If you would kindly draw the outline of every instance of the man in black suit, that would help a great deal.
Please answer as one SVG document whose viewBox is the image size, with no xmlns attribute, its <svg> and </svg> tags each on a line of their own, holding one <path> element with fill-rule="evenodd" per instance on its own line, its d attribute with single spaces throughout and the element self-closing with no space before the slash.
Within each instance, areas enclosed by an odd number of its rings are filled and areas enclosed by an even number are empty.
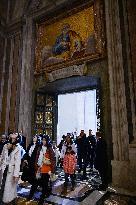
<svg viewBox="0 0 136 205">
<path fill-rule="evenodd" d="M 78 162 L 79 168 L 78 172 L 80 173 L 82 169 L 82 161 L 83 163 L 83 179 L 87 179 L 86 174 L 86 170 L 88 159 L 88 155 L 89 143 L 86 137 L 86 133 L 85 135 L 84 130 L 81 130 L 80 134 L 75 141 L 75 144 L 77 144 L 77 150 Z"/>
<path fill-rule="evenodd" d="M 97 139 L 96 145 L 95 156 L 96 154 L 95 159 L 95 167 L 99 172 L 101 179 L 102 183 L 99 187 L 99 190 L 101 190 L 105 191 L 108 186 L 107 177 L 108 160 L 107 155 L 107 146 L 106 142 L 102 137 L 101 133 L 100 132 L 96 132 L 96 141 Z"/>
<path fill-rule="evenodd" d="M 26 150 L 26 138 L 27 137 L 23 136 L 23 134 L 21 130 L 18 134 L 19 136 L 20 143 L 19 144 L 24 148 L 22 149 Z"/>
<path fill-rule="evenodd" d="M 0 137 L 0 155 L 2 153 L 3 147 L 6 143 L 7 138 L 5 134 L 2 134 Z"/>
<path fill-rule="evenodd" d="M 89 136 L 88 137 L 89 145 L 88 160 L 89 161 L 91 170 L 93 170 L 94 160 L 95 155 L 96 141 L 95 135 L 92 134 L 92 130 L 90 128 L 89 131 Z"/>
</svg>

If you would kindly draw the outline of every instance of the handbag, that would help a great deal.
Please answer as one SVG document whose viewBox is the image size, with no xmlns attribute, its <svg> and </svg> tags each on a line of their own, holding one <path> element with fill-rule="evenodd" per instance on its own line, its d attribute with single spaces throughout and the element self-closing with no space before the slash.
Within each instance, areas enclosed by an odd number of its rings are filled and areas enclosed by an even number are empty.
<svg viewBox="0 0 136 205">
<path fill-rule="evenodd" d="M 57 180 L 57 176 L 53 173 L 50 175 L 50 179 L 52 183 L 53 182 Z"/>
<path fill-rule="evenodd" d="M 31 172 L 29 167 L 26 163 L 25 166 L 23 168 L 23 172 L 21 178 L 21 180 L 25 182 L 28 181 L 31 175 Z"/>
<path fill-rule="evenodd" d="M 41 173 L 38 171 L 36 174 L 36 179 L 40 179 L 41 177 Z"/>
<path fill-rule="evenodd" d="M 51 165 L 51 163 L 50 159 L 49 159 L 44 156 L 43 159 L 43 164 L 47 165 Z"/>
</svg>

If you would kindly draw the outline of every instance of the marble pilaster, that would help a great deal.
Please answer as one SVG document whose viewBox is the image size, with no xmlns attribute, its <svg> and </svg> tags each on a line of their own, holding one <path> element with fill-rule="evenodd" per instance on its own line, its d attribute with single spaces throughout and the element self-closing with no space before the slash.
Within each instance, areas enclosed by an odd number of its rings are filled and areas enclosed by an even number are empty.
<svg viewBox="0 0 136 205">
<path fill-rule="evenodd" d="M 129 178 L 130 190 L 134 191 L 135 189 L 136 191 L 136 144 L 130 144 L 129 153 L 130 163 L 129 174 Z"/>
<path fill-rule="evenodd" d="M 122 34 L 125 36 L 126 52 L 127 56 L 126 54 L 127 59 L 125 60 L 127 60 L 128 68 L 128 82 L 129 86 L 130 98 L 131 104 L 128 106 L 131 108 L 132 122 L 133 127 L 133 131 L 130 137 L 130 148 L 132 144 L 132 147 L 136 147 L 136 113 L 134 100 L 135 98 L 134 93 L 133 76 L 133 64 L 131 59 L 132 51 L 130 47 L 130 37 L 128 30 L 129 32 L 128 15 L 129 17 L 128 8 L 128 3 L 127 1 L 123 1 L 123 12 L 124 22 L 125 20 L 124 26 L 125 34 Z"/>
<path fill-rule="evenodd" d="M 10 103 L 11 97 L 14 97 L 12 96 L 11 96 L 12 80 L 12 75 L 13 63 L 14 47 L 14 41 L 12 37 L 11 42 L 11 46 L 10 55 L 9 70 L 8 86 L 7 93 L 7 100 L 6 98 L 7 102 L 6 111 L 5 128 L 5 132 L 8 133 L 9 125 L 9 121 L 10 119 L 9 120 L 10 115 L 9 117 L 10 109 Z M 14 131 L 13 129 L 12 131 Z"/>
<path fill-rule="evenodd" d="M 130 182 L 130 177 L 129 143 L 128 127 L 127 114 L 126 99 L 125 86 L 123 58 L 123 51 L 121 35 L 121 26 L 119 8 L 119 0 L 111 0 L 107 1 L 105 0 L 106 25 L 107 35 L 107 46 L 108 54 L 109 74 L 110 90 L 111 110 L 112 132 L 113 150 L 112 173 L 112 182 L 115 186 L 128 189 Z M 132 97 L 132 92 L 131 95 Z M 134 116 L 133 119 L 134 121 Z"/>
<path fill-rule="evenodd" d="M 136 155 L 136 114 L 134 100 L 135 96 L 133 86 L 133 80 L 132 73 L 134 68 L 133 67 L 133 59 L 131 63 L 131 58 L 132 48 L 130 52 L 130 46 L 129 48 L 130 42 L 130 35 L 128 39 L 128 32 L 129 28 L 128 24 L 125 24 L 125 30 L 126 36 L 125 41 L 126 39 L 127 53 L 128 71 L 129 86 L 130 92 L 130 96 L 131 102 L 130 106 L 131 108 L 132 120 L 133 130 L 132 137 L 130 138 L 134 139 L 130 141 L 129 148 L 129 174 L 128 172 L 129 178 L 129 189 L 133 192 L 135 190 L 136 190 Z M 126 22 L 128 22 L 128 13 L 126 14 L 126 10 L 127 10 L 128 11 L 128 2 L 124 1 L 123 4 L 125 9 L 126 7 L 127 9 L 123 11 L 125 12 L 123 14 Z M 134 73 L 133 74 L 134 76 Z"/>
<path fill-rule="evenodd" d="M 22 33 L 23 38 L 22 42 L 23 46 L 22 51 L 22 61 L 21 76 L 20 95 L 19 115 L 19 117 L 18 130 L 22 130 L 24 135 L 27 137 L 27 142 L 30 142 L 31 138 L 31 124 L 32 106 L 32 90 L 33 76 L 32 71 L 33 73 L 32 64 L 32 24 L 32 20 L 28 18 L 26 20 L 26 24 L 23 25 L 23 35 Z"/>
<path fill-rule="evenodd" d="M 3 93 L 4 81 L 5 67 L 5 63 L 6 53 L 7 39 L 3 40 L 6 42 L 4 42 L 3 53 L 3 59 L 2 64 L 1 75 L 0 90 L 0 123 L 1 125 L 2 113 L 2 105 Z"/>
<path fill-rule="evenodd" d="M 21 28 L 22 22 L 20 21 L 18 25 L 18 23 L 14 23 L 10 26 L 9 24 L 6 28 L 5 37 L 5 42 L 3 62 L 3 68 L 1 72 L 2 73 L 1 78 L 1 96 L 0 109 L 2 110 L 1 115 L 1 124 L 0 126 L 1 132 L 9 133 L 7 132 L 12 131 L 17 132 L 18 122 L 18 112 L 19 102 L 18 100 L 20 93 L 18 88 L 20 83 L 20 66 L 21 68 L 20 61 L 20 52 L 21 48 L 20 44 L 21 38 Z"/>
</svg>

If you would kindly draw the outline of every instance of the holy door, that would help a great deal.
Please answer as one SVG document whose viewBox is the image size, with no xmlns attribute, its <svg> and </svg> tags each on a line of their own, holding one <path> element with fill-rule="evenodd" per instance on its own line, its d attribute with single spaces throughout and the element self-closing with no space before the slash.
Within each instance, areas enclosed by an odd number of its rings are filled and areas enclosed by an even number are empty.
<svg viewBox="0 0 136 205">
<path fill-rule="evenodd" d="M 40 134 L 45 134 L 50 136 L 52 140 L 54 140 L 56 139 L 57 129 L 57 121 L 58 117 L 57 116 L 58 112 L 57 99 L 57 95 L 52 94 L 42 93 L 37 92 L 36 95 L 35 115 L 34 118 L 34 125 L 35 133 Z"/>
</svg>

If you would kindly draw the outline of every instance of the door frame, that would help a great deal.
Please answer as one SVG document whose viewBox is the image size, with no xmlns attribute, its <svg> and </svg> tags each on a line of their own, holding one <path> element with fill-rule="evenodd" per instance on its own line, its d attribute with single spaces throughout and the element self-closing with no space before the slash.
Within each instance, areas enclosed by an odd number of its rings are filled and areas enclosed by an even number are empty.
<svg viewBox="0 0 136 205">
<path fill-rule="evenodd" d="M 57 141 L 57 132 L 58 114 L 58 96 L 59 94 L 63 94 L 77 92 L 91 90 L 96 89 L 96 106 L 97 124 L 97 130 L 102 130 L 101 113 L 101 94 L 100 96 L 101 90 L 101 81 L 99 77 L 85 76 L 78 76 L 76 77 L 72 77 L 64 79 L 60 79 L 57 83 L 55 81 L 50 83 L 47 83 L 45 86 L 41 87 L 35 91 L 35 96 L 40 93 L 41 94 L 47 96 L 45 95 L 50 95 L 54 96 L 54 107 L 53 114 L 54 112 L 53 121 L 53 129 L 52 134 L 53 132 L 52 139 L 53 140 Z M 65 82 L 65 84 L 69 83 L 70 80 L 73 84 L 71 88 L 64 87 L 66 88 L 59 90 L 59 86 L 62 87 L 64 82 Z M 37 104 L 36 100 L 35 101 L 34 124 L 34 128 L 36 132 L 36 126 L 35 119 L 36 113 L 35 115 Z M 79 86 L 75 85 L 74 84 L 74 80 L 77 79 L 79 83 Z M 83 81 L 82 80 L 86 81 L 86 86 L 79 82 Z M 91 82 L 92 78 L 93 80 L 95 79 L 94 83 Z M 43 126 L 43 134 L 45 128 Z M 58 89 L 57 87 L 58 84 Z M 34 98 L 36 99 L 36 97 Z M 82 81 L 79 81 L 80 80 Z M 44 122 L 43 123 L 44 125 Z"/>
</svg>

